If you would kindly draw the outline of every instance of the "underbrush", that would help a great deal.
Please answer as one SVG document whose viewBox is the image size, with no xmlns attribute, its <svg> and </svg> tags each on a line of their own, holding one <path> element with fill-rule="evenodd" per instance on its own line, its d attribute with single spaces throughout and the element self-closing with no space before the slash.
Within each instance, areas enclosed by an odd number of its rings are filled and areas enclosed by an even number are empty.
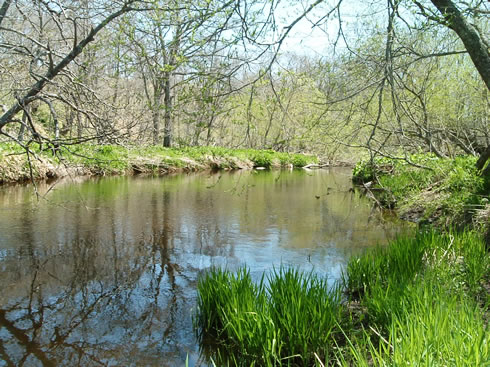
<svg viewBox="0 0 490 367">
<path fill-rule="evenodd" d="M 463 226 L 471 223 L 474 216 L 488 204 L 490 189 L 490 178 L 480 176 L 475 166 L 476 158 L 472 156 L 464 156 L 453 159 L 442 159 L 430 154 L 418 154 L 410 157 L 411 165 L 407 161 L 382 158 L 376 160 L 374 166 L 368 161 L 363 161 L 357 164 L 353 172 L 353 180 L 357 183 L 373 182 L 372 191 L 381 205 L 388 207 L 397 207 L 402 218 L 417 221 L 434 224 L 439 227 Z"/>
<path fill-rule="evenodd" d="M 250 274 L 245 268 L 233 273 L 226 270 L 212 269 L 204 274 L 198 282 L 198 307 L 195 319 L 195 326 L 207 356 L 218 366 L 324 366 L 328 365 L 361 366 L 489 366 L 490 358 L 489 308 L 490 260 L 482 236 L 476 232 L 451 232 L 443 234 L 428 230 L 413 237 L 399 238 L 386 247 L 373 248 L 350 260 L 339 287 L 329 289 L 325 280 L 314 274 L 283 268 L 256 282 L 252 281 Z"/>
</svg>

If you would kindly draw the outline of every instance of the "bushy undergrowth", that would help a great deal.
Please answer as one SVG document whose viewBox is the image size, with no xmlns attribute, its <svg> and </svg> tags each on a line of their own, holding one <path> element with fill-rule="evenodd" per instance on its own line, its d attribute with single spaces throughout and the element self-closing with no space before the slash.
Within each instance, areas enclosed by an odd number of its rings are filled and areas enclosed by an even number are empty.
<svg viewBox="0 0 490 367">
<path fill-rule="evenodd" d="M 401 216 L 410 219 L 430 222 L 440 227 L 461 226 L 470 222 L 474 214 L 488 203 L 490 191 L 490 179 L 480 176 L 475 166 L 476 157 L 470 156 L 457 157 L 453 159 L 442 159 L 430 154 L 419 154 L 410 157 L 411 165 L 407 161 L 384 158 L 377 159 L 374 166 L 367 160 L 358 163 L 353 172 L 353 180 L 358 183 L 375 182 L 374 192 L 381 203 L 388 207 L 397 207 L 400 211 Z"/>
<path fill-rule="evenodd" d="M 240 365 L 275 366 L 289 365 L 296 366 L 312 366 L 318 358 L 328 359 L 328 355 L 332 352 L 334 344 L 333 334 L 338 333 L 337 325 L 340 313 L 340 293 L 338 287 L 330 290 L 325 280 L 313 273 L 304 273 L 294 269 L 281 268 L 257 283 L 253 283 L 248 270 L 242 269 L 235 273 L 218 269 L 211 269 L 198 282 L 198 311 L 195 321 L 200 336 L 203 340 L 211 338 L 218 341 L 218 350 L 225 350 L 231 360 Z M 214 358 L 221 358 L 215 353 Z"/>
</svg>

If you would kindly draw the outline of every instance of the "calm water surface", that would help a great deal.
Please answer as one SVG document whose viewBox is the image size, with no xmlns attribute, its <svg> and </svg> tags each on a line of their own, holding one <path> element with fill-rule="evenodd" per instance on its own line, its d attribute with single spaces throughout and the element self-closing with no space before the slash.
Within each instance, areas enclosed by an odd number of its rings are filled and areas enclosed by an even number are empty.
<svg viewBox="0 0 490 367">
<path fill-rule="evenodd" d="M 400 225 L 372 210 L 371 202 L 351 190 L 350 169 L 332 169 L 309 172 L 303 171 L 241 172 L 212 174 L 208 173 L 151 178 L 118 177 L 38 187 L 43 197 L 38 201 L 31 186 L 0 188 L 0 366 L 183 366 L 188 355 L 190 366 L 207 366 L 206 358 L 201 355 L 192 327 L 192 316 L 195 311 L 196 283 L 200 273 L 212 266 L 223 266 L 232 269 L 247 265 L 255 278 L 279 265 L 290 265 L 322 273 L 333 284 L 339 277 L 350 255 L 393 236 Z"/>
</svg>

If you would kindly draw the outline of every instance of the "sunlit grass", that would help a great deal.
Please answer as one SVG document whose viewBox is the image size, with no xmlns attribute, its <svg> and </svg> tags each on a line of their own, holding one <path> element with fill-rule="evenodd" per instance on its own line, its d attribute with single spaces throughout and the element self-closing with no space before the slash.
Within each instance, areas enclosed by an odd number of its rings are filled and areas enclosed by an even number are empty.
<svg viewBox="0 0 490 367">
<path fill-rule="evenodd" d="M 235 273 L 218 269 L 211 269 L 198 282 L 198 310 L 195 323 L 201 339 L 213 337 L 244 365 L 248 365 L 253 362 L 260 366 L 301 365 L 308 366 L 314 364 L 315 354 L 326 359 L 334 345 L 333 334 L 339 331 L 335 328 L 340 316 L 340 293 L 338 288 L 329 289 L 326 281 L 313 273 L 304 273 L 296 269 L 281 268 L 272 272 L 267 278 L 263 278 L 257 283 L 253 283 L 248 270 L 242 269 Z"/>
<path fill-rule="evenodd" d="M 409 164 L 403 160 L 396 160 L 385 158 L 376 158 L 374 167 L 369 160 L 359 162 L 353 170 L 353 180 L 359 183 L 371 181 L 375 181 L 374 191 L 380 203 L 389 207 L 396 207 L 401 213 L 420 212 L 419 220 L 442 227 L 461 226 L 471 224 L 471 219 L 478 210 L 484 208 L 489 199 L 490 187 L 490 179 L 480 175 L 475 165 L 477 158 L 473 156 L 459 156 L 452 159 L 439 158 L 431 154 L 416 154 L 409 157 L 410 161 L 420 167 Z"/>
<path fill-rule="evenodd" d="M 248 270 L 242 268 L 236 273 L 225 270 L 211 269 L 200 278 L 198 286 L 198 309 L 195 322 L 201 341 L 214 340 L 208 356 L 219 365 L 262 366 L 320 366 L 324 365 L 361 366 L 490 366 L 488 314 L 490 303 L 488 296 L 488 285 L 490 281 L 490 260 L 482 236 L 475 232 L 451 232 L 443 234 L 428 230 L 413 237 L 399 238 L 386 247 L 377 247 L 351 259 L 345 271 L 342 281 L 342 287 L 329 288 L 325 280 L 313 273 L 304 273 L 296 269 L 280 268 L 254 283 Z M 345 293 L 341 298 L 341 288 Z"/>
<path fill-rule="evenodd" d="M 490 263 L 483 239 L 478 233 L 470 232 L 440 234 L 430 232 L 408 239 L 398 240 L 385 249 L 376 249 L 350 261 L 343 279 L 352 295 L 361 305 L 363 322 L 357 326 L 357 332 L 346 335 L 348 342 L 343 355 L 337 357 L 342 365 L 379 366 L 488 366 L 490 361 L 488 324 L 483 321 L 488 315 L 489 298 L 483 287 L 490 281 Z"/>
<path fill-rule="evenodd" d="M 84 144 L 75 148 L 67 154 L 67 159 L 85 162 L 89 164 L 107 165 L 116 169 L 128 168 L 133 160 L 146 159 L 156 165 L 162 163 L 174 168 L 182 168 L 194 161 L 196 165 L 221 169 L 233 169 L 245 166 L 270 168 L 291 165 L 295 167 L 301 167 L 317 161 L 316 157 L 299 154 L 281 153 L 268 150 L 240 149 L 232 149 L 220 147 L 197 147 L 167 148 L 160 146 L 130 147 L 129 149 L 118 146 L 106 145 L 100 147 Z"/>
<path fill-rule="evenodd" d="M 317 158 L 308 155 L 249 149 L 232 149 L 220 147 L 196 147 L 166 148 L 162 146 L 137 146 L 85 144 L 63 145 L 55 150 L 46 146 L 35 144 L 29 146 L 30 152 L 34 154 L 41 159 L 31 159 L 33 175 L 33 179 L 43 179 L 43 172 L 50 171 L 50 177 L 56 176 L 58 168 L 74 168 L 82 174 L 93 174 L 100 175 L 142 173 L 159 174 L 181 170 L 188 171 L 194 171 L 210 169 L 237 169 L 258 167 L 269 168 L 292 167 L 302 167 L 308 164 L 317 162 Z M 18 181 L 30 178 L 27 157 L 24 150 L 17 144 L 9 143 L 0 143 L 0 181 Z"/>
</svg>

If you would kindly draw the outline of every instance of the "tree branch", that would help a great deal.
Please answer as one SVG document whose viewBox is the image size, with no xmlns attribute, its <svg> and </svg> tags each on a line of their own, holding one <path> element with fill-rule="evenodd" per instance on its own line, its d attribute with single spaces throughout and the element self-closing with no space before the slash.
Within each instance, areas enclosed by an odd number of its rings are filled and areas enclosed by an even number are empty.
<svg viewBox="0 0 490 367">
<path fill-rule="evenodd" d="M 72 49 L 70 53 L 63 58 L 58 64 L 49 69 L 47 73 L 30 88 L 26 94 L 22 97 L 5 113 L 0 118 L 0 133 L 4 126 L 11 122 L 15 115 L 34 99 L 37 94 L 69 64 L 79 55 L 80 55 L 85 47 L 94 40 L 95 35 L 98 33 L 113 20 L 127 12 L 133 10 L 126 3 L 120 10 L 109 15 L 105 19 L 89 32 L 87 36 L 83 39 Z"/>
</svg>

